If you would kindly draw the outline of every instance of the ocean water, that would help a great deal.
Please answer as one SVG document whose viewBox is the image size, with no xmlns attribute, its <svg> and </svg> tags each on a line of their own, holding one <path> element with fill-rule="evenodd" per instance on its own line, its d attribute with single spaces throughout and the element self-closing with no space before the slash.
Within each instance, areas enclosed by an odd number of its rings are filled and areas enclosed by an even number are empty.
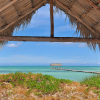
<svg viewBox="0 0 100 100">
<path fill-rule="evenodd" d="M 54 76 L 55 78 L 64 79 L 69 79 L 75 81 L 79 81 L 79 82 L 85 78 L 88 77 L 95 75 L 97 74 L 89 73 L 75 72 L 68 71 L 58 70 L 54 70 L 50 68 L 52 67 L 48 66 L 0 66 L 0 74 L 6 74 L 11 72 L 14 73 L 18 71 L 18 72 L 22 72 L 29 73 L 27 72 L 38 73 L 42 73 L 44 76 L 45 74 Z M 100 72 L 100 66 L 62 66 L 62 68 L 67 69 L 79 70 L 86 71 L 91 71 Z"/>
</svg>

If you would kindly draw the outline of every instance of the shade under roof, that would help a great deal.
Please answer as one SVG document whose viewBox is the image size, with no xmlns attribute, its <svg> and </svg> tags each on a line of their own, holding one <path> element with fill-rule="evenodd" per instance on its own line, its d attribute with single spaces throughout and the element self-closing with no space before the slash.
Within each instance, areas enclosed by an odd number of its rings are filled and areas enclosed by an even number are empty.
<svg viewBox="0 0 100 100">
<path fill-rule="evenodd" d="M 53 7 L 54 5 L 56 7 L 55 11 L 58 12 L 61 10 L 61 11 L 65 12 L 65 13 L 69 18 L 69 20 L 72 26 L 77 26 L 76 28 L 76 32 L 78 35 L 79 33 L 81 37 L 86 38 L 99 38 L 100 36 L 100 0 L 53 0 Z M 50 0 L 0 0 L 0 36 L 10 36 L 12 35 L 14 30 L 20 28 L 21 24 L 24 27 L 29 23 L 32 17 L 32 16 L 35 12 L 37 10 L 41 7 L 46 5 L 47 3 L 50 4 Z M 89 43 L 88 42 L 89 46 L 93 46 L 93 48 L 97 47 L 95 43 Z M 100 47 L 99 43 L 98 46 Z"/>
</svg>

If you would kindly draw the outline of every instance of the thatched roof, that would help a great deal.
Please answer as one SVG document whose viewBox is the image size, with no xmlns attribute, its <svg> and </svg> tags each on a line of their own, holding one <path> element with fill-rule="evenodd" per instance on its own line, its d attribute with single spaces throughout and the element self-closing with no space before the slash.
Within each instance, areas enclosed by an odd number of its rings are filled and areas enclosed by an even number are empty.
<svg viewBox="0 0 100 100">
<path fill-rule="evenodd" d="M 76 29 L 76 33 L 81 35 L 80 36 L 80 37 L 87 38 L 99 38 L 100 36 L 100 0 L 53 0 L 53 4 L 56 8 L 55 11 L 57 12 L 62 11 L 66 12 L 65 13 L 68 17 L 71 25 L 73 26 L 77 26 Z M 39 9 L 41 7 L 46 5 L 44 4 L 50 3 L 50 0 L 0 0 L 0 36 L 10 36 L 14 33 L 12 32 L 16 29 L 19 29 L 22 24 L 24 28 L 31 20 L 33 14 L 35 14 L 35 11 Z M 96 44 L 96 43 L 88 43 L 88 44 L 90 47 L 92 46 L 95 50 Z M 100 49 L 100 44 L 98 44 L 98 45 Z M 4 43 L 6 42 L 1 42 Z"/>
<path fill-rule="evenodd" d="M 50 66 L 62 66 L 62 64 L 60 63 L 51 63 Z"/>
</svg>

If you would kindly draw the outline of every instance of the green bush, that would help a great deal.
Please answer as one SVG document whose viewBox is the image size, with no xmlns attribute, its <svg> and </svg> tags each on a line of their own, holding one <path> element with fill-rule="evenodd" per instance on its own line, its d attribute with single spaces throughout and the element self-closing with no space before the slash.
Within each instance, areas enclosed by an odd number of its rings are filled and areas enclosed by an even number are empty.
<svg viewBox="0 0 100 100">
<path fill-rule="evenodd" d="M 85 78 L 82 82 L 81 80 L 81 84 L 85 84 L 89 86 L 90 87 L 95 87 L 100 88 L 100 75 L 95 75 L 97 76 L 92 76 L 88 78 Z"/>
<path fill-rule="evenodd" d="M 40 92 L 36 93 L 38 95 L 42 93 L 42 94 L 46 94 L 50 93 L 52 94 L 56 92 L 57 91 L 61 91 L 62 89 L 60 86 L 60 84 L 64 83 L 68 83 L 67 84 L 72 82 L 71 80 L 59 79 L 52 77 L 54 76 L 46 75 L 42 75 L 41 73 L 39 74 L 34 74 L 30 72 L 26 74 L 27 73 L 17 72 L 15 73 L 11 73 L 7 75 L 3 75 L 2 77 L 3 81 L 9 80 L 10 78 L 10 82 L 14 87 L 17 86 L 22 86 L 22 87 L 26 86 L 29 90 L 29 91 L 28 93 L 34 89 L 36 89 Z M 32 78 L 32 76 L 35 76 L 35 79 Z"/>
</svg>

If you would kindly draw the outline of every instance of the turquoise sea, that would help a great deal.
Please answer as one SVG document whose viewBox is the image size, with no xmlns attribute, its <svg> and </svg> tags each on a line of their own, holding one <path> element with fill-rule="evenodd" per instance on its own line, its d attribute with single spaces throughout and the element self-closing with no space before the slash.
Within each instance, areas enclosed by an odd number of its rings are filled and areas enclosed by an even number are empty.
<svg viewBox="0 0 100 100">
<path fill-rule="evenodd" d="M 49 67 L 51 66 L 0 66 L 0 74 L 6 74 L 11 72 L 14 73 L 17 71 L 28 73 L 28 72 L 37 73 L 42 73 L 43 75 L 48 74 L 46 75 L 51 75 L 57 78 L 62 79 L 60 78 L 65 79 L 69 79 L 75 81 L 80 81 L 86 77 L 89 77 L 93 75 L 97 75 L 95 74 L 89 73 L 75 72 L 68 71 L 54 70 Z M 67 69 L 81 70 L 88 71 L 93 71 L 100 72 L 100 66 L 62 66 L 62 68 Z"/>
</svg>

